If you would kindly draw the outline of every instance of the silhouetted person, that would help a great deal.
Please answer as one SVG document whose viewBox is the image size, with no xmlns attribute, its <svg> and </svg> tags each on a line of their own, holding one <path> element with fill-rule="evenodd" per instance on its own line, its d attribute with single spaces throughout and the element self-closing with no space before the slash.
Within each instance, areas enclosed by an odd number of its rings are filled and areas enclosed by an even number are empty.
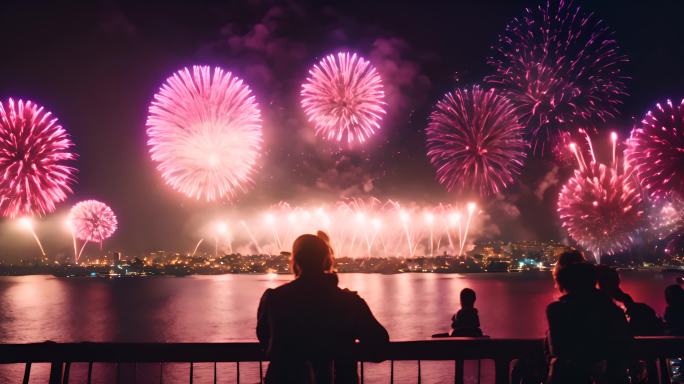
<svg viewBox="0 0 684 384">
<path fill-rule="evenodd" d="M 515 360 L 513 366 L 511 379 L 513 384 L 529 384 L 533 383 L 537 384 L 544 380 L 548 373 L 551 357 L 548 333 L 544 343 L 544 350 L 542 355 L 526 356 Z M 571 249 L 560 254 L 556 263 L 552 271 L 552 276 L 558 287 L 557 279 L 558 273 L 563 269 L 571 265 L 585 262 L 586 260 L 583 254 L 579 250 Z"/>
<path fill-rule="evenodd" d="M 461 308 L 452 318 L 452 329 L 451 336 L 470 337 L 479 337 L 483 336 L 480 326 L 478 311 L 474 306 L 476 299 L 476 295 L 475 291 L 469 288 L 464 288 L 460 293 L 460 300 Z"/>
<path fill-rule="evenodd" d="M 600 290 L 614 300 L 623 304 L 627 313 L 630 334 L 634 336 L 657 336 L 663 334 L 663 324 L 654 309 L 644 303 L 635 302 L 630 295 L 624 292 L 620 287 L 620 278 L 618 273 L 615 269 L 602 265 L 596 266 L 598 286 Z"/>
<path fill-rule="evenodd" d="M 266 383 L 290 384 L 309 383 L 358 383 L 355 361 L 348 357 L 358 344 L 366 350 L 379 350 L 389 342 L 388 332 L 374 317 L 365 301 L 354 292 L 338 288 L 337 274 L 332 273 L 333 261 L 329 244 L 318 236 L 306 234 L 299 237 L 294 241 L 292 252 L 292 267 L 296 280 L 274 289 L 268 289 L 262 297 L 258 311 L 257 336 L 271 362 L 266 377 Z"/>
<path fill-rule="evenodd" d="M 678 336 L 684 336 L 684 291 L 681 286 L 676 284 L 668 286 L 665 290 L 665 297 L 667 305 L 664 315 L 665 328 L 665 332 L 667 335 Z"/>
<path fill-rule="evenodd" d="M 547 307 L 547 318 L 549 327 L 548 340 L 550 360 L 548 383 L 570 383 L 574 384 L 589 383 L 627 383 L 626 366 L 626 355 L 631 340 L 626 319 L 622 310 L 614 304 L 610 298 L 596 288 L 596 271 L 594 266 L 586 263 L 577 263 L 560 268 L 556 276 L 556 282 L 560 290 L 564 295 Z"/>
</svg>

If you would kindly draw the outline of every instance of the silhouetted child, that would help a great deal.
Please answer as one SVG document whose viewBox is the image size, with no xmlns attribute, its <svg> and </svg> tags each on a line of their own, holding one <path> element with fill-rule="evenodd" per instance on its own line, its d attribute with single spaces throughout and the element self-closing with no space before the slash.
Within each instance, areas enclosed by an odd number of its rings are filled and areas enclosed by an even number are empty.
<svg viewBox="0 0 684 384">
<path fill-rule="evenodd" d="M 481 337 L 483 334 L 480 328 L 479 318 L 477 309 L 474 306 L 476 299 L 476 294 L 474 290 L 465 287 L 460 293 L 460 298 L 461 308 L 452 318 L 452 329 L 451 336 L 470 337 Z"/>
</svg>

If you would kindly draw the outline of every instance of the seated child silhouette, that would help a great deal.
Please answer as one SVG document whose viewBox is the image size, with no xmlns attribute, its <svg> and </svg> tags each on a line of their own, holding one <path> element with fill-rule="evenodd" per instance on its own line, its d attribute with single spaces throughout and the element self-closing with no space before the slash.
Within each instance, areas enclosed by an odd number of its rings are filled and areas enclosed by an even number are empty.
<svg viewBox="0 0 684 384">
<path fill-rule="evenodd" d="M 465 288 L 460 293 L 460 300 L 461 308 L 452 318 L 452 329 L 451 336 L 468 337 L 479 337 L 483 336 L 480 326 L 479 318 L 477 309 L 474 306 L 476 299 L 476 295 L 475 291 L 469 288 Z"/>
</svg>

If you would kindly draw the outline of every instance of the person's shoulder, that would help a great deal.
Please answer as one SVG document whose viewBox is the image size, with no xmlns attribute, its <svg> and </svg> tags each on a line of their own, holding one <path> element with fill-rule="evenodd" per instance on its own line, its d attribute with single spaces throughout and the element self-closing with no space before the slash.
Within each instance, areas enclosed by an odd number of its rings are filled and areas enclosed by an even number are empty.
<svg viewBox="0 0 684 384">
<path fill-rule="evenodd" d="M 565 312 L 568 305 L 568 304 L 562 301 L 555 301 L 547 305 L 546 309 L 547 317 L 552 318 L 550 317 L 555 317 Z"/>
<path fill-rule="evenodd" d="M 359 295 L 357 291 L 355 291 L 345 288 L 337 288 L 337 294 L 340 299 L 350 305 L 363 305 L 363 306 L 367 305 L 364 299 Z"/>
<path fill-rule="evenodd" d="M 266 289 L 263 295 L 263 297 L 267 297 L 267 296 L 271 297 L 286 294 L 294 288 L 295 288 L 295 281 L 291 281 L 274 288 L 270 288 Z"/>
</svg>

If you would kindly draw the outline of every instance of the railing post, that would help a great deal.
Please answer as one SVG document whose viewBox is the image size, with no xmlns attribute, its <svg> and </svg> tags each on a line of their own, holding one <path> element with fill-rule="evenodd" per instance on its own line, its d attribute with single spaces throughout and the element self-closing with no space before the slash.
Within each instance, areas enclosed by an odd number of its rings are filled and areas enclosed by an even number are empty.
<svg viewBox="0 0 684 384">
<path fill-rule="evenodd" d="M 669 366 L 666 358 L 660 358 L 659 361 L 660 361 L 661 379 L 660 383 L 663 384 L 670 384 L 671 382 L 670 377 Z"/>
<path fill-rule="evenodd" d="M 390 384 L 393 384 L 394 382 L 394 360 L 391 360 L 390 363 Z"/>
<path fill-rule="evenodd" d="M 495 384 L 510 384 L 510 359 L 506 358 L 500 358 L 495 360 Z"/>
<path fill-rule="evenodd" d="M 419 360 L 417 361 L 418 367 L 418 376 L 417 383 L 420 384 L 421 384 L 422 378 L 421 364 L 421 360 Z"/>
<path fill-rule="evenodd" d="M 65 366 L 62 381 L 63 384 L 67 384 L 69 383 L 70 367 L 71 363 L 69 362 L 67 362 L 64 364 Z"/>
<path fill-rule="evenodd" d="M 27 362 L 25 365 L 25 368 L 23 380 L 23 384 L 29 384 L 31 368 L 31 362 Z"/>
<path fill-rule="evenodd" d="M 54 361 L 51 364 L 50 375 L 49 380 L 49 384 L 61 384 L 62 378 L 62 362 Z"/>
<path fill-rule="evenodd" d="M 87 380 L 87 384 L 91 384 L 92 378 L 92 376 L 93 362 L 89 362 L 88 365 Z"/>
<path fill-rule="evenodd" d="M 464 361 L 462 360 L 455 360 L 454 382 L 456 384 L 464 384 Z"/>
</svg>

